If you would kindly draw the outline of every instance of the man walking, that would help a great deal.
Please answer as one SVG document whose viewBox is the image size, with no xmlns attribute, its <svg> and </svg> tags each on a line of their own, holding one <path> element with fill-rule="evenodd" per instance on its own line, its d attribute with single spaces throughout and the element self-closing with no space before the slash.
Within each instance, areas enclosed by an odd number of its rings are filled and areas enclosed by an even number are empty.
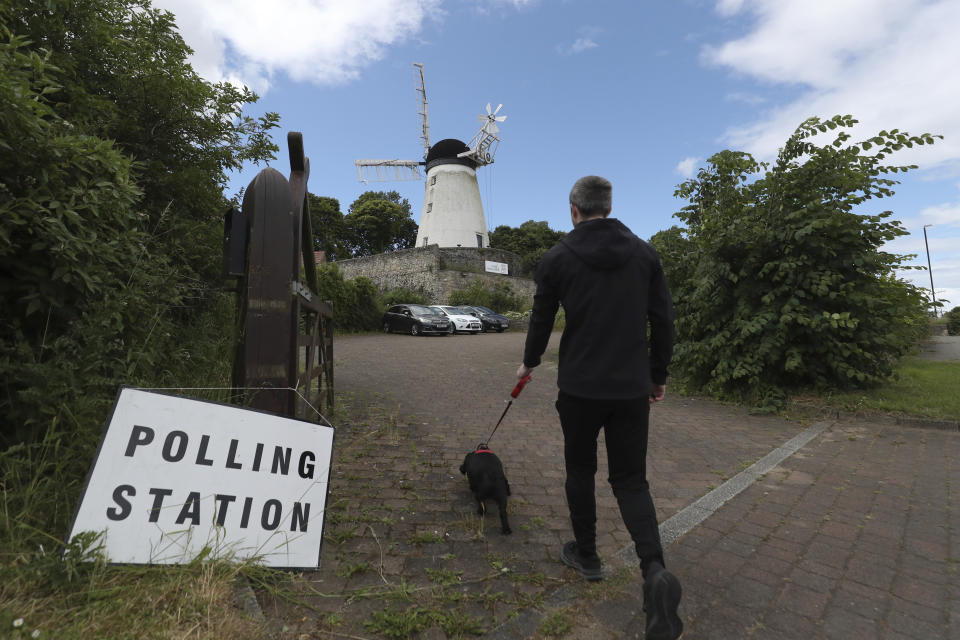
<svg viewBox="0 0 960 640">
<path fill-rule="evenodd" d="M 682 591 L 678 579 L 665 568 L 655 511 L 645 473 L 650 406 L 664 397 L 668 365 L 672 355 L 673 307 L 659 258 L 652 246 L 639 238 L 618 220 L 608 217 L 612 208 L 612 184 L 604 178 L 589 175 L 575 182 L 569 197 L 573 230 L 543 256 L 535 276 L 537 288 L 522 361 L 516 375 L 522 379 L 541 362 L 560 303 L 567 317 L 559 348 L 558 397 L 556 404 L 563 432 L 566 473 L 565 488 L 575 540 L 564 544 L 560 559 L 590 581 L 602 580 L 602 565 L 596 550 L 596 508 L 594 478 L 597 468 L 597 438 L 601 427 L 605 432 L 610 484 L 640 560 L 644 582 L 644 604 L 647 640 L 677 639 L 683 631 L 677 611 Z"/>
</svg>

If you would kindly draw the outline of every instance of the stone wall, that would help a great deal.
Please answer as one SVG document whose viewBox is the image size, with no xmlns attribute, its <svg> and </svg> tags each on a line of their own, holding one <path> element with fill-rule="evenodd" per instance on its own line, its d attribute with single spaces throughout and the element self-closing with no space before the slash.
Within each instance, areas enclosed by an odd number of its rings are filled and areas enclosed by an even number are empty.
<svg viewBox="0 0 960 640">
<path fill-rule="evenodd" d="M 345 279 L 353 279 L 362 275 L 371 280 L 381 292 L 388 289 L 406 288 L 423 291 L 432 304 L 446 304 L 453 290 L 469 288 L 478 278 L 490 287 L 497 282 L 508 281 L 514 293 L 532 300 L 536 288 L 532 279 L 511 275 L 520 272 L 521 257 L 505 250 L 486 248 L 441 248 L 436 245 L 431 245 L 336 262 Z M 509 275 L 485 272 L 485 260 L 508 264 Z"/>
<path fill-rule="evenodd" d="M 458 247 L 448 248 L 438 248 L 440 269 L 449 269 L 474 270 L 485 274 L 485 261 L 504 263 L 508 265 L 508 275 L 516 277 L 524 277 L 528 275 L 522 272 L 522 261 L 519 255 L 505 250 L 492 248 Z"/>
</svg>

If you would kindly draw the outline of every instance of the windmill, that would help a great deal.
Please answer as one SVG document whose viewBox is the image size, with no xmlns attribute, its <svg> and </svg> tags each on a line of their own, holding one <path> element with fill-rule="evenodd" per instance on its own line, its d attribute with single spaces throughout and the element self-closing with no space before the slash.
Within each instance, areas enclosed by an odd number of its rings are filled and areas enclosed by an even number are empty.
<svg viewBox="0 0 960 640">
<path fill-rule="evenodd" d="M 392 159 L 355 159 L 359 181 L 364 182 L 417 180 L 424 179 L 419 167 L 426 168 L 425 195 L 416 242 L 416 246 L 438 245 L 442 247 L 489 247 L 489 241 L 476 174 L 476 168 L 493 163 L 500 140 L 498 123 L 506 119 L 506 115 L 499 115 L 502 104 L 492 111 L 490 103 L 486 104 L 486 114 L 481 113 L 478 117 L 482 125 L 469 144 L 453 138 L 444 139 L 431 146 L 423 64 L 414 63 L 420 123 L 420 138 L 425 150 L 423 161 Z"/>
</svg>

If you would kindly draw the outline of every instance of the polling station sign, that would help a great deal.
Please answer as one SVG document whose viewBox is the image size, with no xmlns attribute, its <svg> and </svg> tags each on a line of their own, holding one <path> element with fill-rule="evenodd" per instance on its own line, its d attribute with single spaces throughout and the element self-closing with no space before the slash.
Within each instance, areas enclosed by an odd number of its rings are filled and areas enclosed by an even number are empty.
<svg viewBox="0 0 960 640">
<path fill-rule="evenodd" d="M 319 563 L 333 439 L 333 428 L 222 404 L 124 387 L 119 393 L 70 529 L 70 538 L 84 531 L 103 531 L 105 551 L 110 561 L 119 563 L 176 564 L 187 563 L 208 547 L 215 556 L 243 559 L 258 558 L 267 566 L 290 568 L 316 568 Z"/>
</svg>

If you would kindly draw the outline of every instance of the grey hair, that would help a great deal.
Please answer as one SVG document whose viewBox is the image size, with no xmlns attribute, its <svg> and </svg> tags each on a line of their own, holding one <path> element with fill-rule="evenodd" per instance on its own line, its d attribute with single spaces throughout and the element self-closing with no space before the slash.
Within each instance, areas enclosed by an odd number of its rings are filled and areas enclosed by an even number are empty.
<svg viewBox="0 0 960 640">
<path fill-rule="evenodd" d="M 607 216 L 612 208 L 612 185 L 610 181 L 598 176 L 586 176 L 579 179 L 571 189 L 569 197 L 570 204 L 574 205 L 584 217 Z"/>
</svg>

